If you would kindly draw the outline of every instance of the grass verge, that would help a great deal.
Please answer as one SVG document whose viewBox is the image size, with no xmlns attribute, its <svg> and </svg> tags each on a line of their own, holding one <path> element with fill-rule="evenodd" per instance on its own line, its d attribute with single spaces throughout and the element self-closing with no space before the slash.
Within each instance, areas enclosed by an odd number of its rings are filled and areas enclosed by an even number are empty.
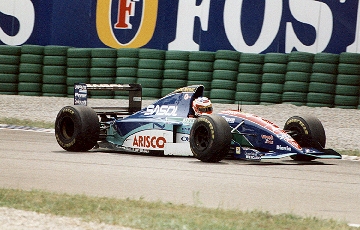
<svg viewBox="0 0 360 230">
<path fill-rule="evenodd" d="M 175 205 L 170 203 L 154 202 L 149 202 L 142 200 L 119 199 L 99 197 L 90 197 L 83 195 L 75 195 L 51 193 L 37 190 L 27 191 L 8 189 L 0 189 L 0 206 L 62 216 L 73 217 L 77 217 L 87 221 L 100 222 L 108 224 L 130 227 L 138 229 L 155 229 L 159 230 L 164 229 L 219 229 L 223 230 L 232 229 L 267 229 L 271 230 L 280 229 L 290 229 L 294 230 L 303 229 L 334 229 L 338 230 L 347 229 L 353 229 L 345 223 L 338 222 L 334 220 L 324 220 L 312 217 L 304 218 L 290 214 L 272 215 L 267 212 L 253 211 L 244 212 L 233 210 L 213 209 L 183 205 Z"/>
<path fill-rule="evenodd" d="M 54 123 L 50 122 L 38 121 L 34 121 L 27 119 L 8 118 L 0 117 L 0 124 L 16 125 L 23 126 L 35 127 L 42 128 L 46 128 L 50 129 L 54 128 Z"/>
<path fill-rule="evenodd" d="M 356 156 L 360 156 L 360 150 L 338 150 L 338 152 L 342 155 Z"/>
</svg>

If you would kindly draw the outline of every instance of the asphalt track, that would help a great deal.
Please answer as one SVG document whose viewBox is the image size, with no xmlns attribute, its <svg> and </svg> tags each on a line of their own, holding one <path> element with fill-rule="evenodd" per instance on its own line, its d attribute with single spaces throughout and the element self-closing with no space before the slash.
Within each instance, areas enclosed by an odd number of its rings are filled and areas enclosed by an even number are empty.
<svg viewBox="0 0 360 230">
<path fill-rule="evenodd" d="M 28 132 L 16 130 L 0 129 L 0 188 L 36 189 L 73 194 L 82 194 L 122 198 L 144 199 L 150 201 L 160 201 L 216 208 L 227 208 L 250 211 L 255 210 L 268 211 L 274 214 L 281 213 L 291 213 L 304 216 L 315 216 L 321 218 L 331 218 L 349 223 L 360 224 L 360 162 L 348 160 L 324 160 L 307 163 L 298 163 L 288 158 L 280 160 L 269 160 L 259 163 L 225 160 L 219 163 L 203 163 L 194 158 L 184 157 L 162 157 L 104 152 L 72 153 L 62 150 L 58 145 L 52 133 Z"/>
</svg>

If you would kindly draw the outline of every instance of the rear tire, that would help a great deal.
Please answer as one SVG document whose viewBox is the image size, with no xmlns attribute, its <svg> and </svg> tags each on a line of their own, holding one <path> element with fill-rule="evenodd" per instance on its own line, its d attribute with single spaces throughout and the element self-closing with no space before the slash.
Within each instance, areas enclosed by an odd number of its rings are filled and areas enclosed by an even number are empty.
<svg viewBox="0 0 360 230">
<path fill-rule="evenodd" d="M 289 135 L 292 136 L 295 141 L 302 147 L 309 147 L 319 149 L 324 149 L 326 142 L 326 138 L 325 131 L 322 124 L 320 120 L 315 117 L 309 116 L 293 116 L 288 119 L 285 124 L 284 130 L 289 131 Z M 310 161 L 316 159 L 314 157 L 303 155 L 298 154 L 298 155 L 291 156 L 292 159 L 298 161 Z"/>
<path fill-rule="evenodd" d="M 87 151 L 93 148 L 96 144 L 98 140 L 100 132 L 100 126 L 98 117 L 96 113 L 92 108 L 84 106 L 78 105 L 73 106 L 67 106 L 61 109 L 58 114 L 55 123 L 55 133 L 56 139 L 59 145 L 64 149 L 68 151 L 80 152 Z"/>
<path fill-rule="evenodd" d="M 229 151 L 232 138 L 231 130 L 229 125 L 224 118 L 217 115 L 205 115 L 196 119 L 194 123 L 190 132 L 190 147 L 194 156 L 198 159 L 204 162 L 216 162 L 220 161 L 225 158 Z"/>
</svg>

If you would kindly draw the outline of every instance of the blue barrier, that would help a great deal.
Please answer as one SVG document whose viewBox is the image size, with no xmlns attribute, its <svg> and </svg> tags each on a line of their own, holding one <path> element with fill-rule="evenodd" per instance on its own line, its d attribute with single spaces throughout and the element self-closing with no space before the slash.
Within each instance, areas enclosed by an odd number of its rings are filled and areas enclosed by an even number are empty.
<svg viewBox="0 0 360 230">
<path fill-rule="evenodd" d="M 158 0 L 76 0 L 69 1 L 55 0 L 2 0 L 0 6 L 0 43 L 10 45 L 34 44 L 39 45 L 57 45 L 79 47 L 148 48 L 166 50 L 206 51 L 231 50 L 247 53 L 289 53 L 294 50 L 315 53 L 325 52 L 338 54 L 342 52 L 360 53 L 359 0 L 320 1 L 308 0 L 201 0 L 180 0 L 176 1 Z"/>
</svg>

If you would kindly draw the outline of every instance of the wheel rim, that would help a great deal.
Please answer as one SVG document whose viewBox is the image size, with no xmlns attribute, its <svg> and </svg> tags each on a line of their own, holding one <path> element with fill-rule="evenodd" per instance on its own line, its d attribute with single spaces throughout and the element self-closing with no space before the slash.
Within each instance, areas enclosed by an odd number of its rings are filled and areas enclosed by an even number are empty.
<svg viewBox="0 0 360 230">
<path fill-rule="evenodd" d="M 74 124 L 73 120 L 69 117 L 66 117 L 61 121 L 60 126 L 61 133 L 65 139 L 71 139 L 74 134 Z"/>
<path fill-rule="evenodd" d="M 195 145 L 198 150 L 202 151 L 208 148 L 210 141 L 209 137 L 209 133 L 205 126 L 201 126 L 196 129 L 194 134 L 195 138 Z"/>
</svg>

